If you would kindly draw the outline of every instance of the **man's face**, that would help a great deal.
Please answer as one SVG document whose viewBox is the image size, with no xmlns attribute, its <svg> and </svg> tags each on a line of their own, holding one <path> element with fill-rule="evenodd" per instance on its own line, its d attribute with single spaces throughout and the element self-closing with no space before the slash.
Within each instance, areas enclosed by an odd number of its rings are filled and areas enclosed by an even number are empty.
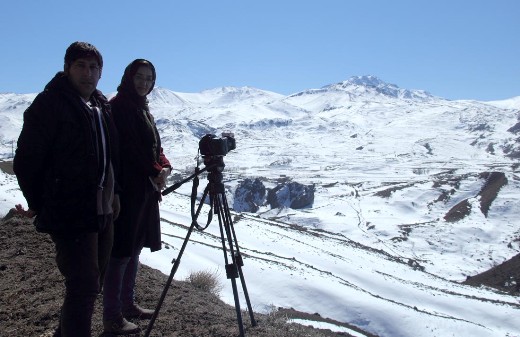
<svg viewBox="0 0 520 337">
<path fill-rule="evenodd" d="M 80 58 L 76 60 L 71 64 L 69 68 L 65 70 L 72 85 L 78 92 L 83 99 L 88 100 L 96 88 L 99 80 L 101 76 L 101 69 L 95 57 L 91 56 L 93 57 Z"/>
</svg>

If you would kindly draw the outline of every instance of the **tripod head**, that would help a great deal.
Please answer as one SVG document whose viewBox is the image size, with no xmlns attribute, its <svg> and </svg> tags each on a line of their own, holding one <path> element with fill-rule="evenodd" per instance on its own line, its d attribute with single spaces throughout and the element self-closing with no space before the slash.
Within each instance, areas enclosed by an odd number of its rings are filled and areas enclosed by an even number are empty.
<svg viewBox="0 0 520 337">
<path fill-rule="evenodd" d="M 202 156 L 203 158 L 203 162 L 208 172 L 221 172 L 223 171 L 225 166 L 224 162 L 223 157 L 222 155 L 215 156 L 211 156 L 205 155 L 207 156 Z"/>
<path fill-rule="evenodd" d="M 185 183 L 196 177 L 202 173 L 206 171 L 208 172 L 208 179 L 210 182 L 221 183 L 222 181 L 222 172 L 225 166 L 223 159 L 223 156 L 203 156 L 204 160 L 205 168 L 201 170 L 198 166 L 195 169 L 195 173 L 184 179 L 163 190 L 161 194 L 164 196 L 172 192 L 177 189 Z"/>
<path fill-rule="evenodd" d="M 236 142 L 233 133 L 222 133 L 222 137 L 219 138 L 212 134 L 207 134 L 199 140 L 199 152 L 202 157 L 205 168 L 201 170 L 199 168 L 199 162 L 197 159 L 197 166 L 194 173 L 185 179 L 167 188 L 161 193 L 163 196 L 168 194 L 180 187 L 184 183 L 196 177 L 204 171 L 209 171 L 208 178 L 211 182 L 222 182 L 222 172 L 225 166 L 223 158 L 228 152 L 236 148 Z"/>
</svg>

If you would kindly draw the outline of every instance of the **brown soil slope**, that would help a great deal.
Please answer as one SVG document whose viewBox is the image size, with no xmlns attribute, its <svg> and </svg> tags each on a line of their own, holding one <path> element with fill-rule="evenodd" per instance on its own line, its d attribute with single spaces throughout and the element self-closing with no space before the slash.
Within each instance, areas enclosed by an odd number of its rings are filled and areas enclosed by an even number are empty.
<svg viewBox="0 0 520 337">
<path fill-rule="evenodd" d="M 58 321 L 60 308 L 64 291 L 63 280 L 55 265 L 53 244 L 48 235 L 36 232 L 31 222 L 21 218 L 15 217 L 0 222 L 0 336 L 21 337 L 51 337 Z M 196 288 L 187 282 L 173 281 L 151 332 L 150 336 L 203 337 L 226 337 L 239 336 L 239 332 L 235 307 L 227 305 L 214 295 Z M 287 317 L 304 318 L 319 321 L 331 321 L 316 315 L 307 315 L 290 310 L 274 312 L 268 315 L 253 314 L 259 325 L 252 328 L 248 313 L 242 314 L 246 337 L 300 337 L 304 336 L 315 337 L 351 336 L 345 333 L 338 333 L 295 324 L 285 324 Z M 139 303 L 145 307 L 155 308 L 166 283 L 168 276 L 141 264 L 137 281 L 137 294 Z M 102 334 L 101 299 L 97 299 L 93 321 L 93 337 Z M 137 321 L 144 333 L 147 327 L 148 321 Z M 365 336 L 373 336 L 365 332 Z"/>
</svg>

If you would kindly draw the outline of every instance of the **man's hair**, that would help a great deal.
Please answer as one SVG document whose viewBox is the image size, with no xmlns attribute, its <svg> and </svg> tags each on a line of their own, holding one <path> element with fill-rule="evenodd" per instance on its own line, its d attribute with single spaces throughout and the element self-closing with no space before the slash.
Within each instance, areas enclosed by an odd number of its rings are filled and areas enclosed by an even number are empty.
<svg viewBox="0 0 520 337">
<path fill-rule="evenodd" d="M 65 65 L 65 69 L 69 68 L 73 62 L 80 58 L 95 57 L 101 69 L 103 66 L 103 60 L 101 54 L 96 47 L 89 43 L 85 42 L 74 42 L 67 48 L 64 59 Z"/>
</svg>

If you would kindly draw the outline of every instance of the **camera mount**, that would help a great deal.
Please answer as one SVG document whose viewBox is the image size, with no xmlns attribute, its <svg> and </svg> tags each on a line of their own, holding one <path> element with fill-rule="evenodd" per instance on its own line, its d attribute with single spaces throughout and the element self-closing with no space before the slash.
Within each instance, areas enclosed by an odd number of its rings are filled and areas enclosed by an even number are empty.
<svg viewBox="0 0 520 337">
<path fill-rule="evenodd" d="M 171 283 L 178 268 L 183 254 L 190 236 L 195 227 L 201 231 L 206 229 L 211 222 L 213 213 L 217 213 L 224 257 L 226 274 L 227 278 L 231 280 L 237 317 L 238 325 L 241 337 L 245 336 L 236 281 L 237 277 L 240 279 L 247 305 L 252 326 L 256 326 L 257 323 L 254 317 L 242 269 L 243 261 L 238 244 L 228 204 L 226 198 L 222 172 L 225 166 L 223 159 L 223 155 L 211 156 L 205 155 L 204 160 L 205 168 L 201 170 L 196 166 L 194 174 L 164 190 L 161 195 L 166 195 L 178 188 L 187 181 L 193 179 L 193 184 L 191 198 L 191 211 L 192 221 L 178 255 L 172 262 L 173 264 L 171 272 L 152 317 L 147 327 L 145 337 L 149 336 Z M 199 180 L 198 176 L 205 171 L 208 172 L 207 176 L 208 182 L 196 211 L 195 206 Z M 197 222 L 202 206 L 208 195 L 210 208 L 206 225 L 205 227 L 201 227 Z"/>
</svg>

